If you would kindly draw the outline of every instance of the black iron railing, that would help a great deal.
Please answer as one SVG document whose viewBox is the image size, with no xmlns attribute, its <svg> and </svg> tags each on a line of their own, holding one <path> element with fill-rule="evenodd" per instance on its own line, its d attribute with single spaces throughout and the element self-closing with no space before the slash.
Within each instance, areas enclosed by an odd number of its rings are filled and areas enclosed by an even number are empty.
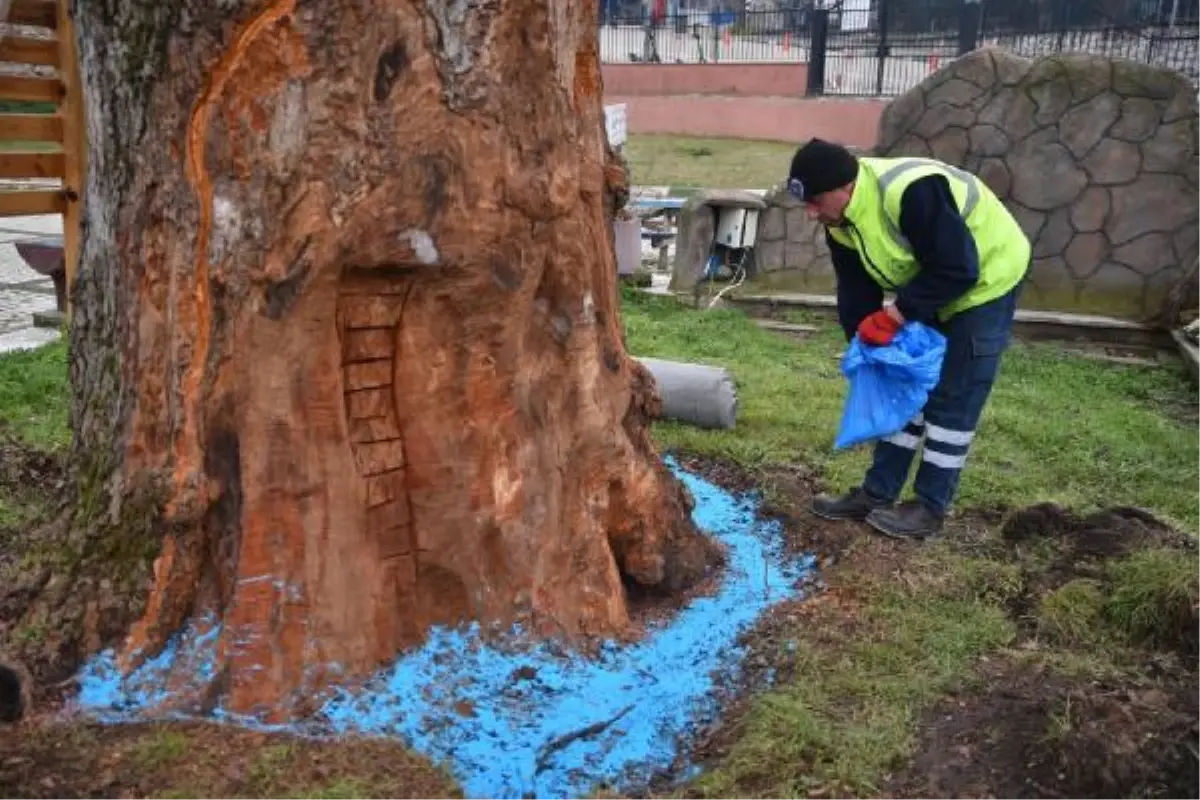
<svg viewBox="0 0 1200 800">
<path fill-rule="evenodd" d="M 767 11 L 721 12 L 697 11 L 658 16 L 650 13 L 603 17 L 600 33 L 602 59 L 608 63 L 682 63 L 759 62 L 798 62 L 807 60 L 812 11 L 771 10 Z"/>
<path fill-rule="evenodd" d="M 910 89 L 948 60 L 982 45 L 995 45 L 1026 56 L 1073 52 L 1129 59 L 1174 69 L 1200 83 L 1200 0 L 1082 0 L 844 0 L 832 5 L 809 0 L 780 0 L 791 6 L 769 10 L 731 11 L 691 11 L 668 15 L 604 13 L 599 34 L 603 61 L 610 63 L 741 63 L 766 62 L 807 64 L 809 93 L 845 95 L 894 95 Z M 1115 16 L 1113 6 L 1125 9 Z"/>
</svg>

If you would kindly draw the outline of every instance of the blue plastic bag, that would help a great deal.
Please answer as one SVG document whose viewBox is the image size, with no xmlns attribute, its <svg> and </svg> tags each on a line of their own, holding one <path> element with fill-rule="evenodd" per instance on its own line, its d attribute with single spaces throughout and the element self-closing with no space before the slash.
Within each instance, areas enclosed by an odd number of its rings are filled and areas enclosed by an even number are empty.
<svg viewBox="0 0 1200 800">
<path fill-rule="evenodd" d="M 938 383 L 946 348 L 946 339 L 940 332 L 918 322 L 909 322 L 904 325 L 889 345 L 880 347 L 864 344 L 856 334 L 842 359 L 841 370 L 850 383 L 839 431 L 835 441 L 835 449 L 843 449 L 865 441 L 889 436 L 899 431 L 923 409 L 930 392 Z"/>
</svg>

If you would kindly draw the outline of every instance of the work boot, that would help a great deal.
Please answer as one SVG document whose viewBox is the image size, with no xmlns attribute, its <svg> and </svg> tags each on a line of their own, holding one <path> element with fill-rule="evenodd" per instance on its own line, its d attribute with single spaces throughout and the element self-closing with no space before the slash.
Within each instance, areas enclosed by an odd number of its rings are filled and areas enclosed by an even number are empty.
<svg viewBox="0 0 1200 800">
<path fill-rule="evenodd" d="M 872 511 L 889 507 L 891 502 L 874 496 L 861 487 L 857 487 L 837 498 L 822 494 L 814 499 L 811 506 L 812 513 L 822 518 L 835 521 L 844 520 L 863 521 Z"/>
<path fill-rule="evenodd" d="M 899 504 L 893 508 L 881 508 L 871 511 L 865 518 L 867 524 L 884 535 L 898 539 L 921 540 L 935 535 L 942 529 L 944 518 L 919 501 L 910 501 Z"/>
</svg>

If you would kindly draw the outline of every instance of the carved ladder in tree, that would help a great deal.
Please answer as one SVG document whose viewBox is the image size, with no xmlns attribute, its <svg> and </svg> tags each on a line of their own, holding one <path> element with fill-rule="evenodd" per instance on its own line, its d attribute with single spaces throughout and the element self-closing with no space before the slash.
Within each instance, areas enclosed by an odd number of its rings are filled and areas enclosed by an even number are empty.
<svg viewBox="0 0 1200 800">
<path fill-rule="evenodd" d="M 70 292 L 79 258 L 81 213 L 87 146 L 74 28 L 66 0 L 0 0 L 0 20 L 8 24 L 0 34 L 0 217 L 51 214 L 63 215 L 63 237 L 36 237 L 16 244 L 29 265 L 55 279 L 60 311 L 68 312 Z"/>
</svg>

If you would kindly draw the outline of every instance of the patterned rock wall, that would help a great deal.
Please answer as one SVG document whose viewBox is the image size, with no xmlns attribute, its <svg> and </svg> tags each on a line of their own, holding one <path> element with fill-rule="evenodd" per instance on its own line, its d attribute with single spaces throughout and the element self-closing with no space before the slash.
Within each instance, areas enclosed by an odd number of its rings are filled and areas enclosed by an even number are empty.
<svg viewBox="0 0 1200 800">
<path fill-rule="evenodd" d="M 1005 201 L 1034 243 L 1034 263 L 1022 306 L 1146 318 L 1156 316 L 1168 292 L 1197 258 L 1199 206 L 1197 92 L 1182 74 L 1137 63 L 1082 55 L 1053 56 L 1033 61 L 988 47 L 953 62 L 889 105 L 883 116 L 876 154 L 931 156 L 975 172 Z M 759 239 L 759 268 L 764 283 L 794 290 L 824 291 L 833 281 L 822 235 L 784 191 L 778 189 L 767 196 L 768 206 Z"/>
</svg>

